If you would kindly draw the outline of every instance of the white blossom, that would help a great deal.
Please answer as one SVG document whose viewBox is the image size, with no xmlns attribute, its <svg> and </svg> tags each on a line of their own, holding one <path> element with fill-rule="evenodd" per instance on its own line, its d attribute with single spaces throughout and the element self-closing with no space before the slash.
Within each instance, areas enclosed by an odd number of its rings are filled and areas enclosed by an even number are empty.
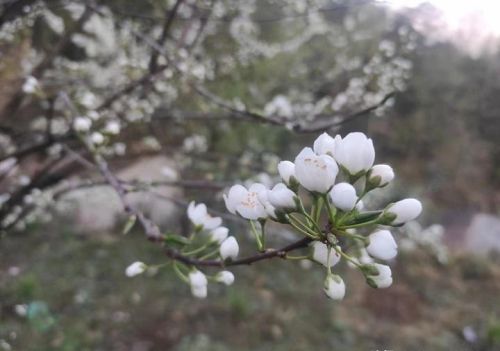
<svg viewBox="0 0 500 351">
<path fill-rule="evenodd" d="M 312 259 L 317 262 L 327 267 L 328 263 L 328 249 L 327 245 L 318 241 L 312 242 L 312 251 L 313 249 Z M 331 247 L 330 252 L 329 263 L 331 268 L 332 267 L 337 264 L 340 260 L 340 255 Z"/>
<path fill-rule="evenodd" d="M 220 256 L 221 256 L 223 260 L 225 260 L 229 258 L 234 259 L 238 256 L 239 250 L 239 246 L 237 241 L 232 235 L 225 240 L 223 242 L 220 247 Z"/>
<path fill-rule="evenodd" d="M 397 245 L 390 231 L 386 230 L 378 230 L 368 236 L 369 240 L 369 244 L 366 248 L 367 252 L 373 257 L 383 260 L 389 260 L 397 256 Z"/>
<path fill-rule="evenodd" d="M 305 147 L 295 159 L 295 171 L 296 177 L 300 184 L 307 190 L 321 193 L 325 193 L 330 190 L 334 183 L 338 172 L 338 167 L 334 159 L 326 155 L 316 155 L 311 148 Z"/>
<path fill-rule="evenodd" d="M 238 214 L 242 217 L 251 220 L 256 220 L 262 218 L 266 218 L 268 214 L 263 204 L 259 201 L 258 196 L 259 192 L 267 191 L 266 187 L 262 184 L 256 182 L 247 189 L 241 185 L 235 185 L 231 187 L 227 195 L 223 195 L 227 209 L 234 214 Z"/>
<path fill-rule="evenodd" d="M 341 300 L 344 298 L 345 294 L 345 284 L 341 277 L 337 275 L 330 275 L 325 279 L 324 286 L 324 291 L 326 295 L 330 298 L 334 300 Z"/>
<path fill-rule="evenodd" d="M 392 277 L 392 272 L 389 266 L 376 263 L 374 263 L 369 265 L 374 268 L 378 271 L 378 274 L 368 275 L 367 278 L 374 287 L 379 288 L 386 288 L 392 285 L 393 280 Z"/>
<path fill-rule="evenodd" d="M 355 188 L 351 184 L 343 182 L 344 183 L 339 183 L 335 185 L 332 189 L 329 194 L 333 204 L 335 207 L 343 211 L 351 211 L 355 206 L 358 199 Z"/>
<path fill-rule="evenodd" d="M 401 200 L 389 206 L 386 210 L 386 212 L 392 214 L 396 215 L 395 219 L 390 224 L 402 224 L 412 220 L 418 217 L 422 210 L 422 205 L 420 201 L 416 199 L 410 198 L 408 199 Z"/>
<path fill-rule="evenodd" d="M 38 81 L 35 77 L 31 76 L 29 76 L 25 81 L 22 87 L 23 92 L 27 94 L 32 94 L 38 89 L 39 85 Z"/>
<path fill-rule="evenodd" d="M 210 232 L 210 236 L 211 240 L 220 244 L 227 238 L 229 231 L 229 229 L 221 226 L 214 229 Z"/>
<path fill-rule="evenodd" d="M 189 273 L 188 277 L 189 283 L 191 287 L 191 291 L 193 295 L 194 296 L 201 299 L 206 298 L 207 294 L 207 286 L 208 282 L 206 276 L 201 271 L 197 270 L 194 270 Z"/>
<path fill-rule="evenodd" d="M 80 117 L 76 117 L 74 120 L 73 126 L 75 130 L 80 132 L 84 132 L 88 131 L 91 127 L 92 123 L 91 119 L 87 117 L 79 116 Z"/>
<path fill-rule="evenodd" d="M 336 147 L 335 156 L 336 161 L 346 169 L 350 174 L 355 175 L 362 171 L 367 171 L 372 167 L 375 157 L 375 152 L 372 140 L 366 137 L 366 135 L 360 132 L 354 132 L 349 134 L 340 141 Z"/>
<path fill-rule="evenodd" d="M 187 213 L 190 220 L 194 225 L 201 229 L 210 230 L 214 229 L 220 226 L 223 220 L 219 217 L 213 217 L 208 214 L 206 205 L 202 203 L 196 205 L 193 200 L 188 206 Z"/>
<path fill-rule="evenodd" d="M 295 199 L 297 195 L 284 184 L 282 183 L 277 183 L 272 189 L 268 191 L 267 195 L 268 199 L 272 206 L 278 209 L 284 209 L 286 210 L 295 209 L 296 207 Z"/>
<path fill-rule="evenodd" d="M 103 131 L 109 134 L 116 135 L 120 133 L 121 127 L 119 122 L 117 121 L 108 121 Z"/>
<path fill-rule="evenodd" d="M 220 271 L 215 277 L 215 279 L 216 281 L 229 286 L 230 285 L 234 283 L 235 278 L 233 273 L 229 271 Z"/>
<path fill-rule="evenodd" d="M 138 261 L 133 263 L 127 267 L 125 272 L 126 276 L 131 277 L 141 274 L 147 269 L 147 265 L 142 262 Z"/>
<path fill-rule="evenodd" d="M 327 154 L 332 157 L 334 157 L 337 146 L 342 140 L 341 135 L 336 135 L 335 138 L 331 137 L 328 133 L 325 132 L 318 137 L 314 142 L 313 147 L 314 152 L 319 155 Z"/>
<path fill-rule="evenodd" d="M 104 141 L 104 137 L 101 133 L 97 132 L 93 132 L 90 136 L 90 140 L 92 144 L 97 145 L 99 145 L 103 143 Z"/>
<path fill-rule="evenodd" d="M 375 186 L 382 187 L 386 185 L 394 179 L 394 172 L 392 168 L 388 165 L 382 164 L 374 165 L 371 169 L 369 173 L 369 182 L 375 185 Z"/>
</svg>

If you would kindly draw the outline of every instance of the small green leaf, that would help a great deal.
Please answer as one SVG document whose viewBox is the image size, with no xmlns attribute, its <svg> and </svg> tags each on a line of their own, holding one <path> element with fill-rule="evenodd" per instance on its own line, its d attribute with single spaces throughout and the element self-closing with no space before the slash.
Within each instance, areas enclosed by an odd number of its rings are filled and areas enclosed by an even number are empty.
<svg viewBox="0 0 500 351">
<path fill-rule="evenodd" d="M 130 216 L 126 223 L 122 232 L 123 236 L 124 235 L 128 234 L 135 224 L 137 219 L 136 215 L 131 215 L 133 216 Z"/>
</svg>

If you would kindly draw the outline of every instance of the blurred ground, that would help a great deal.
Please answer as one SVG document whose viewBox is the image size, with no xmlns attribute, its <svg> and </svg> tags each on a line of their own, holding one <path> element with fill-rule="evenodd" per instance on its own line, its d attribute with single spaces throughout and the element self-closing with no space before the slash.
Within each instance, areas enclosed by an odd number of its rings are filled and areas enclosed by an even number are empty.
<svg viewBox="0 0 500 351">
<path fill-rule="evenodd" d="M 8 237 L 2 241 L 2 255 L 0 259 L 0 343 L 0 349 L 25 350 L 134 350 L 218 351 L 231 350 L 373 350 L 380 349 L 405 350 L 500 350 L 500 258 L 453 257 L 448 266 L 442 266 L 424 252 L 403 253 L 397 260 L 394 273 L 395 284 L 387 290 L 374 290 L 367 287 L 359 273 L 347 267 L 341 267 L 348 289 L 346 299 L 339 304 L 325 298 L 321 290 L 323 273 L 320 269 L 304 269 L 298 264 L 276 261 L 255 265 L 251 270 L 244 267 L 234 269 L 237 279 L 233 287 L 227 288 L 210 285 L 209 298 L 203 301 L 193 299 L 187 287 L 174 277 L 168 267 L 153 276 L 124 277 L 124 268 L 133 261 L 140 260 L 150 263 L 166 262 L 159 249 L 136 233 L 126 237 L 110 233 L 88 238 L 75 236 L 69 228 L 34 228 L 22 237 Z M 26 316 L 22 316 L 22 307 L 23 303 L 28 305 Z"/>
</svg>

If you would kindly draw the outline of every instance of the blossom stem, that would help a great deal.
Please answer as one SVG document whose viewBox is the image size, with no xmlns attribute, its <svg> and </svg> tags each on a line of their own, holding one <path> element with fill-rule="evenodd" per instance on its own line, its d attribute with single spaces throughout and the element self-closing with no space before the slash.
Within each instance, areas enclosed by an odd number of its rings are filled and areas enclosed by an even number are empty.
<svg viewBox="0 0 500 351">
<path fill-rule="evenodd" d="M 331 276 L 332 272 L 331 273 L 331 268 L 330 264 L 331 256 L 330 258 L 331 254 L 332 246 L 328 244 L 327 262 L 326 269 L 327 273 L 327 277 Z"/>
<path fill-rule="evenodd" d="M 214 256 L 219 252 L 219 248 L 216 249 L 200 257 L 200 260 L 204 260 L 210 258 Z"/>
<path fill-rule="evenodd" d="M 354 259 L 350 256 L 346 254 L 340 249 L 336 247 L 334 247 L 335 251 L 347 260 L 354 264 L 356 266 L 361 269 L 361 264 Z"/>
<path fill-rule="evenodd" d="M 256 239 L 257 245 L 259 251 L 263 251 L 263 244 L 261 238 L 261 234 L 259 234 L 257 230 L 253 221 L 250 221 L 252 231 Z"/>
<path fill-rule="evenodd" d="M 335 223 L 335 213 L 333 208 L 328 200 L 327 194 L 324 194 L 323 197 L 324 202 L 326 205 L 327 210 L 329 219 L 332 224 Z"/>
<path fill-rule="evenodd" d="M 317 233 L 315 232 L 305 224 L 294 216 L 293 215 L 289 215 L 290 223 L 293 227 L 310 238 L 317 239 L 319 238 Z M 299 223 L 302 227 L 302 228 L 298 226 Z M 294 224 L 293 220 L 294 221 L 296 222 Z"/>
<path fill-rule="evenodd" d="M 189 284 L 189 280 L 187 276 L 181 271 L 178 265 L 177 261 L 174 261 L 173 265 L 174 269 L 174 271 L 181 280 Z"/>
<path fill-rule="evenodd" d="M 373 224 L 377 224 L 379 220 L 378 216 L 377 218 L 373 219 L 373 220 L 361 223 L 350 225 L 344 226 L 339 229 L 344 229 L 355 228 L 367 226 Z"/>
<path fill-rule="evenodd" d="M 184 252 L 182 253 L 185 255 L 189 255 L 187 256 L 193 255 L 199 253 L 203 251 L 213 243 L 213 241 L 209 241 L 211 242 L 206 243 L 203 245 L 197 248 L 190 251 Z"/>
<path fill-rule="evenodd" d="M 290 260 L 301 260 L 308 259 L 309 257 L 309 255 L 295 256 L 291 255 L 287 255 L 286 254 L 285 259 Z"/>
<path fill-rule="evenodd" d="M 319 232 L 317 233 L 321 233 L 321 230 L 318 225 L 316 221 L 308 214 L 303 205 L 302 201 L 299 201 L 300 205 L 301 215 L 302 213 L 305 217 L 309 225 L 313 226 Z"/>
</svg>

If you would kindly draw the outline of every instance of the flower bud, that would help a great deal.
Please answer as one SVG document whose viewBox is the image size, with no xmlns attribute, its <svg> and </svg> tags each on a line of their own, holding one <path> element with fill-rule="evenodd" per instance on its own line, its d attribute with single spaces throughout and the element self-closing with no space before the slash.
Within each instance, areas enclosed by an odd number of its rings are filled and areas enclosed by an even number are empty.
<svg viewBox="0 0 500 351">
<path fill-rule="evenodd" d="M 326 154 L 332 157 L 336 156 L 335 155 L 335 151 L 337 146 L 342 140 L 341 135 L 336 135 L 334 139 L 328 133 L 323 133 L 314 141 L 313 148 L 314 152 L 318 155 Z"/>
<path fill-rule="evenodd" d="M 369 244 L 366 248 L 367 252 L 373 257 L 383 260 L 389 260 L 393 258 L 397 255 L 397 245 L 390 231 L 386 230 L 379 230 L 369 235 Z"/>
<path fill-rule="evenodd" d="M 350 133 L 340 141 L 336 147 L 335 156 L 336 161 L 346 169 L 352 176 L 368 170 L 372 167 L 375 157 L 375 152 L 372 140 L 366 137 L 366 135 L 360 132 L 353 132 L 355 133 Z"/>
<path fill-rule="evenodd" d="M 341 277 L 337 275 L 330 275 L 326 277 L 324 284 L 324 291 L 326 295 L 330 298 L 334 300 L 341 300 L 344 298 L 345 294 L 345 284 Z"/>
<path fill-rule="evenodd" d="M 319 156 L 314 153 L 312 149 L 307 147 L 303 149 L 295 159 L 295 174 L 298 182 L 306 189 L 313 192 L 324 193 L 328 192 L 335 182 L 336 177 L 338 173 L 338 167 L 334 159 L 326 155 L 321 155 Z"/>
<path fill-rule="evenodd" d="M 228 286 L 232 284 L 234 282 L 235 278 L 233 273 L 229 271 L 221 271 L 216 275 L 215 280 L 220 283 L 224 284 Z"/>
<path fill-rule="evenodd" d="M 133 263 L 127 267 L 125 272 L 126 276 L 131 277 L 141 274 L 147 269 L 147 265 L 142 262 L 138 261 Z"/>
<path fill-rule="evenodd" d="M 201 299 L 206 298 L 207 294 L 207 286 L 208 282 L 206 276 L 201 271 L 197 270 L 194 270 L 189 273 L 188 277 L 189 283 L 191 287 L 191 291 L 194 297 L 201 298 Z"/>
<path fill-rule="evenodd" d="M 220 244 L 227 238 L 229 231 L 229 229 L 225 227 L 218 227 L 216 228 L 210 232 L 210 236 L 211 240 Z"/>
<path fill-rule="evenodd" d="M 312 243 L 312 259 L 326 267 L 327 267 L 328 261 L 331 268 L 340 261 L 340 256 L 332 247 L 330 250 L 330 255 L 328 260 L 328 253 L 329 250 L 326 244 L 316 241 Z"/>
<path fill-rule="evenodd" d="M 407 222 L 413 220 L 419 216 L 422 210 L 422 205 L 420 201 L 416 199 L 411 198 L 407 199 L 401 200 L 391 205 L 386 209 L 384 214 L 388 214 L 394 216 L 389 223 L 394 225 L 406 223 Z"/>
<path fill-rule="evenodd" d="M 386 288 L 390 286 L 393 282 L 392 277 L 392 273 L 390 267 L 386 265 L 375 263 L 368 265 L 371 271 L 371 272 L 366 275 L 367 282 L 371 287 L 376 288 Z"/>
<path fill-rule="evenodd" d="M 394 179 L 394 172 L 392 168 L 388 165 L 383 164 L 379 164 L 372 167 L 369 173 L 368 178 L 368 183 L 372 188 L 379 187 L 383 187 L 385 186 Z"/>
<path fill-rule="evenodd" d="M 239 250 L 239 246 L 237 240 L 232 236 L 224 240 L 220 247 L 220 256 L 221 256 L 223 260 L 225 260 L 229 258 L 234 259 L 238 256 Z"/>
<path fill-rule="evenodd" d="M 296 194 L 292 191 L 283 183 L 279 183 L 274 186 L 272 190 L 268 191 L 267 196 L 268 200 L 274 207 L 278 209 L 291 210 L 296 208 L 296 201 L 295 203 Z"/>
<path fill-rule="evenodd" d="M 351 211 L 355 207 L 358 197 L 357 197 L 355 188 L 349 183 L 337 183 L 332 189 L 329 194 L 333 204 L 335 207 L 343 211 Z"/>
<path fill-rule="evenodd" d="M 278 171 L 280 176 L 285 184 L 290 185 L 291 182 L 293 177 L 295 177 L 295 164 L 290 161 L 282 161 L 278 163 Z"/>
</svg>

